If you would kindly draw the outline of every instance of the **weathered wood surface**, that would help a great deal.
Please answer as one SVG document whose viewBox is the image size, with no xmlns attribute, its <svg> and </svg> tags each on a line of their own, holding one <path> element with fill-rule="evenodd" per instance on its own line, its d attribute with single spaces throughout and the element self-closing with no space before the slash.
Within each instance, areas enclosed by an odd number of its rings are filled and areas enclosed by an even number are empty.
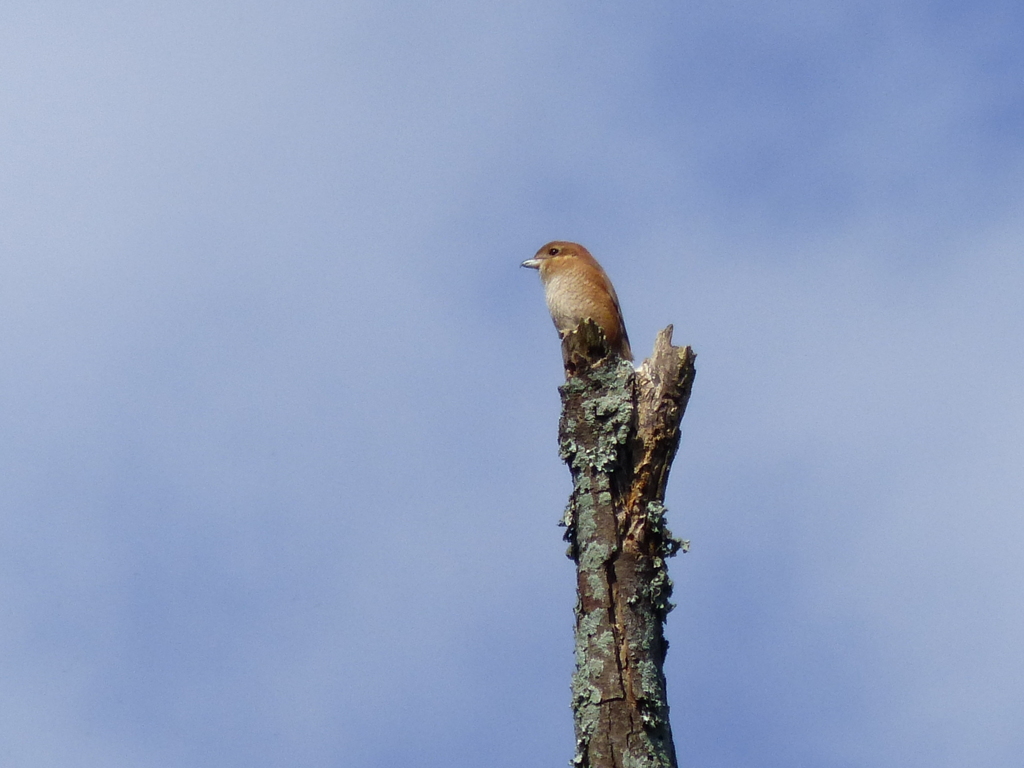
<svg viewBox="0 0 1024 768">
<path fill-rule="evenodd" d="M 610 353 L 599 328 L 587 320 L 562 340 L 567 381 L 560 389 L 563 406 L 559 429 L 560 452 L 570 469 L 574 487 L 564 518 L 570 557 L 577 563 L 576 664 L 572 685 L 576 748 L 573 765 L 582 768 L 675 768 L 677 763 L 669 719 L 663 668 L 667 647 L 663 629 L 672 590 L 665 560 L 687 545 L 672 536 L 665 524 L 664 496 L 670 468 L 679 444 L 681 423 L 695 374 L 693 349 L 671 345 L 672 326 L 659 333 L 653 353 L 638 369 Z"/>
</svg>

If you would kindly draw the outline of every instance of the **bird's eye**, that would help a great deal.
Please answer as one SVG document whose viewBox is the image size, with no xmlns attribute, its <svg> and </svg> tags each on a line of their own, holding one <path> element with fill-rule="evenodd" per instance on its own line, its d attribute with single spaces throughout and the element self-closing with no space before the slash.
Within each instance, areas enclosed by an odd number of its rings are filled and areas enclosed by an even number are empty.
<svg viewBox="0 0 1024 768">
<path fill-rule="evenodd" d="M 559 249 L 557 248 L 550 248 L 548 253 L 552 256 L 556 255 L 559 251 Z"/>
</svg>

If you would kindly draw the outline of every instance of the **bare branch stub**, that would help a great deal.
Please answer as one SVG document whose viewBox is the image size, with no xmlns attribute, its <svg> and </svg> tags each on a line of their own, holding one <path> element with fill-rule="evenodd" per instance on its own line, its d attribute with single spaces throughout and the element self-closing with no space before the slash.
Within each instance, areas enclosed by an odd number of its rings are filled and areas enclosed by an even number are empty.
<svg viewBox="0 0 1024 768">
<path fill-rule="evenodd" d="M 582 768 L 676 768 L 676 757 L 669 724 L 663 667 L 667 645 L 662 631 L 672 587 L 665 562 L 682 545 L 665 527 L 664 493 L 670 467 L 679 443 L 679 425 L 689 397 L 694 374 L 692 349 L 671 346 L 671 326 L 659 334 L 653 356 L 636 369 L 610 352 L 599 327 L 586 320 L 562 339 L 567 381 L 560 389 L 563 405 L 559 431 L 560 451 L 572 474 L 574 488 L 564 518 L 570 557 L 577 563 L 576 666 L 572 684 L 577 746 L 573 764 Z"/>
<path fill-rule="evenodd" d="M 586 320 L 573 330 L 566 333 L 562 338 L 562 356 L 567 379 L 571 376 L 581 374 L 610 357 L 612 353 L 604 333 L 598 325 L 592 320 Z"/>
</svg>

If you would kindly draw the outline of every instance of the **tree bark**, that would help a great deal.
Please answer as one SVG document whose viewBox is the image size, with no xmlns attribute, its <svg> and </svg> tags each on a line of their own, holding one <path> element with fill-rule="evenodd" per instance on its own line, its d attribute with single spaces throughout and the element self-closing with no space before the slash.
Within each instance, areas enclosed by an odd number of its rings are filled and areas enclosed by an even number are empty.
<svg viewBox="0 0 1024 768">
<path fill-rule="evenodd" d="M 677 760 L 670 727 L 663 666 L 667 649 L 663 629 L 672 590 L 665 559 L 689 545 L 673 537 L 665 525 L 664 495 L 670 468 L 679 443 L 680 423 L 689 398 L 695 371 L 693 349 L 671 345 L 672 325 L 658 334 L 653 355 L 637 369 L 610 352 L 600 329 L 589 319 L 562 339 L 567 381 L 560 389 L 563 405 L 559 428 L 560 454 L 569 466 L 574 486 L 563 520 L 569 555 L 578 565 L 575 646 L 576 667 L 571 685 L 577 749 L 571 765 L 581 768 L 676 768 Z"/>
</svg>

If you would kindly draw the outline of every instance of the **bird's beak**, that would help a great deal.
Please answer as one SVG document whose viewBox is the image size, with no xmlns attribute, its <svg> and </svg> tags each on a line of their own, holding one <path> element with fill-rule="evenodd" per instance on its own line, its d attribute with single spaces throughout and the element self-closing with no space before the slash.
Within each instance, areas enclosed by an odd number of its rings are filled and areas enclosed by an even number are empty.
<svg viewBox="0 0 1024 768">
<path fill-rule="evenodd" d="M 533 258 L 522 262 L 521 267 L 525 267 L 535 269 L 539 269 L 541 262 L 539 259 Z"/>
</svg>

